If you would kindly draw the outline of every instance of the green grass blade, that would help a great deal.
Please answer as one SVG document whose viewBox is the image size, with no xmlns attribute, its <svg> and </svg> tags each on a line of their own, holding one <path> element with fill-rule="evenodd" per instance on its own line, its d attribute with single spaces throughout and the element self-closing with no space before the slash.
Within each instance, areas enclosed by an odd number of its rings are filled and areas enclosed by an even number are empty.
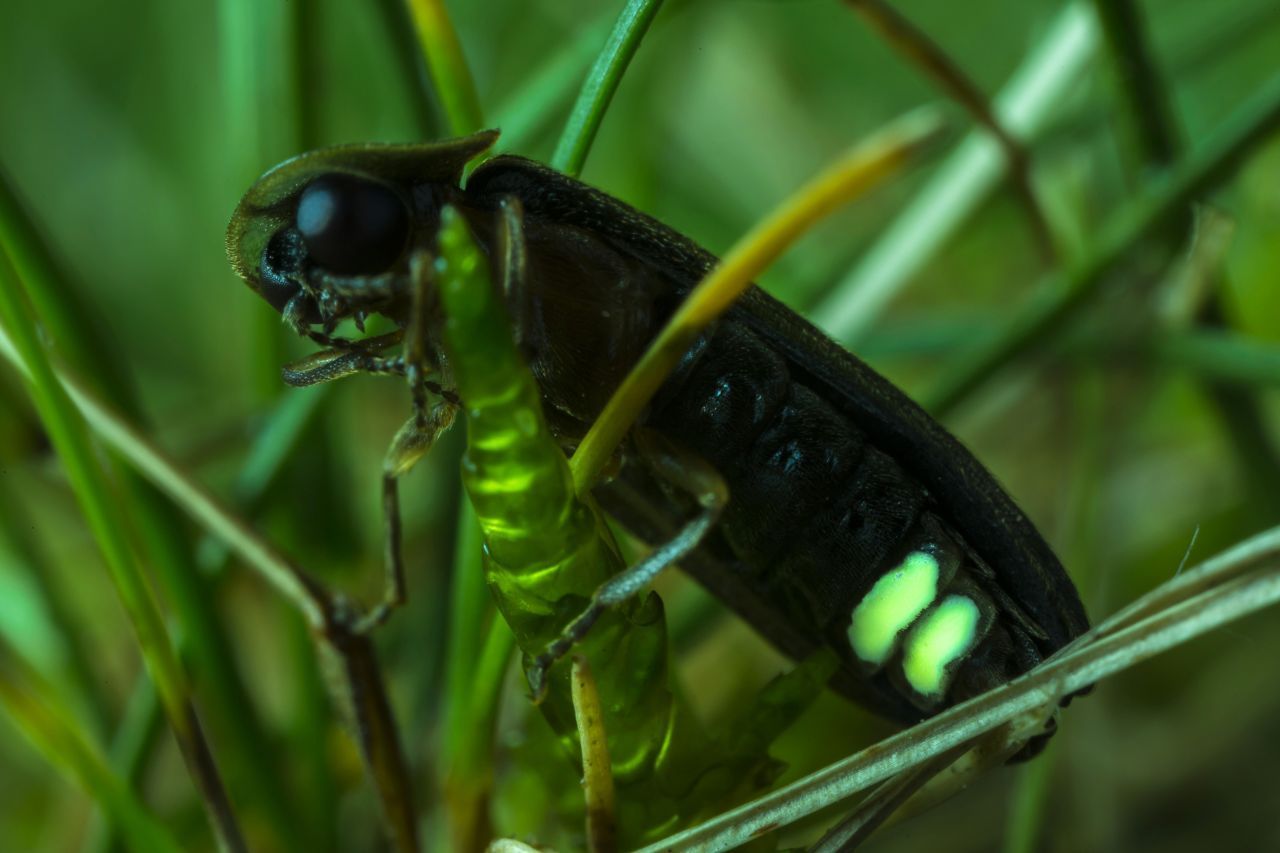
<svg viewBox="0 0 1280 853">
<path fill-rule="evenodd" d="M 938 417 L 947 414 L 1006 365 L 1053 338 L 1056 331 L 1064 329 L 1071 318 L 1099 294 L 1106 274 L 1142 241 L 1184 215 L 1188 206 L 1232 174 L 1241 161 L 1280 127 L 1280 77 L 1275 77 L 1251 97 L 1248 103 L 1196 153 L 1113 216 L 1087 258 L 1047 286 L 1039 288 L 992 342 L 960 362 L 926 398 L 926 404 Z"/>
<path fill-rule="evenodd" d="M 1181 149 L 1179 127 L 1172 101 L 1172 94 L 1156 64 L 1142 10 L 1134 0 L 1094 0 L 1120 83 L 1121 94 L 1137 136 L 1142 168 L 1165 168 L 1177 159 Z M 1220 424 L 1253 493 L 1253 502 L 1262 509 L 1258 516 L 1272 519 L 1280 506 L 1273 484 L 1280 480 L 1280 449 L 1275 445 L 1259 402 L 1247 390 L 1211 381 L 1206 384 L 1207 395 L 1220 414 Z M 1212 327 L 1224 327 L 1230 309 L 1223 304 L 1227 283 L 1221 280 L 1197 313 L 1199 321 Z M 1171 224 L 1167 238 L 1171 244 L 1193 225 L 1192 213 L 1186 210 L 1182 221 Z"/>
<path fill-rule="evenodd" d="M 576 176 L 580 173 L 607 109 L 620 83 L 625 71 L 662 4 L 662 0 L 628 0 L 596 62 L 588 74 L 550 162 L 553 167 L 567 174 Z"/>
<path fill-rule="evenodd" d="M 0 320 L 28 370 L 22 375 L 53 445 L 63 463 L 76 496 L 105 559 L 114 584 L 132 624 L 147 667 L 158 688 L 171 725 L 221 843 L 229 849 L 243 848 L 243 839 L 192 708 L 186 679 L 171 645 L 156 600 L 125 536 L 129 526 L 117 493 L 108 481 L 96 457 L 83 423 L 56 378 L 37 332 L 38 324 L 15 270 L 6 257 L 0 269 Z"/>
<path fill-rule="evenodd" d="M 164 716 L 154 684 L 143 674 L 137 678 L 122 719 L 109 746 L 108 759 L 111 772 L 131 790 L 138 790 L 149 757 L 160 742 L 164 726 Z M 81 849 L 85 853 L 111 853 L 119 848 L 119 839 L 114 827 L 105 827 L 100 822 L 91 828 Z"/>
<path fill-rule="evenodd" d="M 113 774 L 102 754 L 82 736 L 83 726 L 76 722 L 64 707 L 48 684 L 32 669 L 24 664 L 7 642 L 0 638 L 0 702 L 14 723 L 49 762 L 60 768 L 101 806 L 130 849 L 174 853 L 183 849 L 159 821 L 149 813 L 130 788 Z"/>
<path fill-rule="evenodd" d="M 487 719 L 491 731 L 498 704 L 502 683 L 515 646 L 515 638 L 507 624 L 501 618 L 493 618 L 490 623 L 483 642 L 470 687 L 471 706 L 476 712 L 481 720 Z M 490 755 L 477 756 L 481 761 L 490 762 Z M 487 742 L 492 739 L 486 736 L 484 740 Z M 477 741 L 476 750 L 481 745 Z M 472 764 L 478 767 L 478 761 Z"/>
<path fill-rule="evenodd" d="M 7 546 L 8 553 L 0 552 L 0 562 L 7 556 L 24 572 L 39 597 L 48 617 L 49 628 L 56 632 L 65 652 L 66 673 L 91 722 L 91 731 L 98 737 L 104 736 L 113 723 L 115 712 L 111 698 L 99 675 L 93 645 L 79 624 L 71 597 L 59 580 L 57 571 L 50 563 L 38 538 L 32 534 L 40 528 L 7 482 L 0 490 L 0 538 Z"/>
<path fill-rule="evenodd" d="M 616 799 L 615 787 L 607 745 L 607 734 L 603 723 L 604 715 L 596 683 L 585 656 L 574 656 L 572 660 L 572 697 L 576 723 L 579 734 L 579 751 L 583 766 L 583 786 L 586 802 L 587 850 L 591 853 L 610 853 L 617 848 Z"/>
<path fill-rule="evenodd" d="M 462 136 L 483 128 L 483 114 L 473 78 L 463 52 L 460 40 L 442 0 L 406 0 L 428 69 L 451 132 L 455 136 Z"/>
<path fill-rule="evenodd" d="M 1280 346 L 1274 343 L 1249 338 L 1239 334 L 1212 329 L 1172 332 L 1156 336 L 1150 343 L 1147 355 L 1159 366 L 1186 371 L 1198 377 L 1258 388 L 1272 388 L 1280 386 Z"/>
<path fill-rule="evenodd" d="M 414 81 L 414 96 L 411 101 L 412 120 L 419 139 L 426 140 L 440 137 L 434 90 L 424 57 L 414 33 L 413 24 L 405 0 L 377 0 L 378 16 L 383 27 L 385 40 L 395 57 L 402 79 Z"/>
<path fill-rule="evenodd" d="M 1027 150 L 1005 125 L 982 90 L 958 62 L 948 55 L 938 43 L 895 8 L 881 0 L 845 0 L 845 4 L 851 7 L 897 51 L 938 84 L 939 88 L 966 110 L 975 121 L 987 129 L 1002 150 L 1014 191 L 1022 204 L 1043 257 L 1050 265 L 1057 261 L 1057 249 L 1048 220 L 1032 183 L 1030 157 Z"/>
<path fill-rule="evenodd" d="M 1060 698 L 1247 615 L 1280 604 L 1280 526 L 1245 541 L 1173 579 L 1095 629 L 1059 655 L 1023 677 L 964 702 L 856 754 L 690 830 L 671 835 L 639 853 L 673 850 L 726 851 L 824 808 L 1019 717 L 1056 705 Z"/>
<path fill-rule="evenodd" d="M 498 104 L 492 111 L 493 122 L 503 133 L 496 147 L 502 150 L 529 155 L 529 148 L 545 127 L 551 124 L 562 102 L 568 99 L 598 52 L 598 45 L 610 32 L 610 20 L 603 18 L 580 29 L 571 43 L 551 57 L 542 67 L 531 73 L 526 83 Z"/>
<path fill-rule="evenodd" d="M 222 89 L 226 172 L 236 180 L 249 181 L 269 163 L 297 153 L 306 144 L 319 121 L 314 111 L 299 98 L 308 81 L 306 68 L 313 60 L 305 29 L 316 9 L 310 0 L 287 4 L 242 0 L 219 0 L 217 7 L 219 67 Z M 262 402 L 278 397 L 281 387 L 276 366 L 284 361 L 284 336 L 277 318 L 255 311 L 249 318 L 253 391 Z"/>
<path fill-rule="evenodd" d="M 265 415 L 240 468 L 232 488 L 232 502 L 241 511 L 250 513 L 258 506 L 267 490 L 280 476 L 288 460 L 299 451 L 299 442 L 304 433 L 314 422 L 328 394 L 329 386 L 321 385 L 280 395 L 272 409 Z M 210 534 L 197 545 L 202 567 L 215 570 L 225 562 L 229 552 L 226 543 Z"/>
<path fill-rule="evenodd" d="M 341 781 L 334 772 L 329 749 L 333 726 L 330 697 L 316 661 L 315 640 L 305 621 L 281 603 L 286 623 L 287 659 L 294 663 L 296 673 L 291 698 L 295 712 L 288 725 L 288 736 L 293 745 L 291 770 L 298 781 L 299 812 L 305 817 L 309 837 L 313 839 L 314 853 L 339 850 L 340 824 Z"/>
<path fill-rule="evenodd" d="M 90 303 L 78 297 L 68 276 L 34 222 L 7 172 L 0 168 L 0 245 L 20 279 L 26 283 L 29 297 L 58 346 L 62 358 L 84 372 L 99 392 L 108 395 L 133 416 L 138 410 L 135 392 L 119 359 L 108 355 L 116 349 L 103 333 L 105 326 L 96 319 Z"/>
<path fill-rule="evenodd" d="M 62 382 L 104 441 L 123 456 L 158 487 L 220 537 L 300 611 L 316 634 L 317 646 L 333 677 L 331 697 L 340 705 L 365 758 L 384 807 L 388 830 L 400 850 L 416 850 L 416 826 L 409 784 L 375 654 L 369 639 L 334 621 L 334 605 L 326 592 L 197 484 L 181 473 L 168 459 L 100 401 L 67 376 L 55 377 L 51 367 L 45 365 L 50 377 Z M 0 351 L 20 368 L 25 365 L 18 346 L 6 336 L 0 335 Z M 207 754 L 198 756 L 203 766 L 212 767 L 212 760 Z"/>
<path fill-rule="evenodd" d="M 976 132 L 965 139 L 854 267 L 809 314 L 815 323 L 846 345 L 855 345 L 877 326 L 888 303 L 929 263 L 995 188 L 1005 164 L 994 141 Z M 1071 87 L 1078 83 L 1097 47 L 1097 28 L 1088 10 L 1079 1 L 1065 6 L 996 99 L 996 113 L 1011 131 L 1028 140 L 1041 133 Z"/>
<path fill-rule="evenodd" d="M 250 163 L 260 159 L 260 140 L 262 136 L 258 110 L 260 100 L 257 89 L 259 77 L 258 58 L 254 40 L 257 21 L 254 6 L 263 6 L 248 0 L 222 0 L 217 4 L 218 26 L 219 65 L 226 115 L 235 119 L 227 128 L 229 133 L 228 148 Z"/>
<path fill-rule="evenodd" d="M 697 337 L 750 286 L 753 280 L 817 222 L 845 204 L 865 195 L 904 169 L 941 136 L 946 126 L 934 110 L 921 109 L 902 116 L 850 147 L 774 209 L 737 242 L 684 299 L 612 395 L 570 460 L 577 493 L 588 493 L 621 440 Z"/>
<path fill-rule="evenodd" d="M 222 540 L 272 587 L 297 608 L 314 628 L 323 627 L 327 602 L 316 586 L 297 567 L 254 531 L 252 527 L 227 509 L 201 485 L 190 478 L 119 415 L 66 373 L 58 377 L 100 439 L 207 529 Z M 0 334 L 0 352 L 21 370 L 25 370 L 25 363 L 7 335 Z"/>
<path fill-rule="evenodd" d="M 1051 781 L 1057 753 L 1051 742 L 1048 749 L 1033 762 L 1029 762 L 1019 767 L 1007 819 L 1003 853 L 1034 853 L 1045 846 L 1042 837 L 1044 818 L 1052 790 Z"/>
<path fill-rule="evenodd" d="M 1147 36 L 1142 9 L 1132 0 L 1092 0 L 1111 55 L 1111 59 L 1120 78 L 1122 95 L 1126 103 L 1125 113 L 1134 123 L 1144 160 L 1159 165 L 1166 165 L 1175 161 L 1179 153 L 1178 131 L 1170 95 L 1156 67 Z"/>
<path fill-rule="evenodd" d="M 183 656 L 191 662 L 201 682 L 209 686 L 201 704 L 209 714 L 232 775 L 244 789 L 244 800 L 265 817 L 278 838 L 287 845 L 296 839 L 297 817 L 293 814 L 277 773 L 270 742 L 237 666 L 227 632 L 216 611 L 216 600 L 198 569 L 185 526 L 172 504 L 131 471 L 113 463 L 114 473 L 139 535 L 142 553 L 157 575 L 182 627 Z M 103 326 L 86 307 L 89 301 L 78 297 L 76 283 L 66 274 L 13 187 L 0 170 L 0 245 L 13 263 L 37 313 L 58 348 L 60 355 L 103 396 L 113 400 L 135 422 L 146 423 L 116 348 L 100 337 Z"/>
<path fill-rule="evenodd" d="M 491 708 L 474 706 L 471 686 L 476 676 L 476 661 L 480 658 L 484 616 L 492 609 L 482 564 L 483 537 L 473 510 L 464 497 L 460 502 L 452 574 L 442 716 L 441 729 L 441 759 L 437 764 L 439 789 L 445 793 L 451 846 L 455 849 L 471 849 L 487 840 L 476 835 L 486 830 L 480 824 L 489 790 L 491 774 L 488 759 L 492 739 Z"/>
</svg>

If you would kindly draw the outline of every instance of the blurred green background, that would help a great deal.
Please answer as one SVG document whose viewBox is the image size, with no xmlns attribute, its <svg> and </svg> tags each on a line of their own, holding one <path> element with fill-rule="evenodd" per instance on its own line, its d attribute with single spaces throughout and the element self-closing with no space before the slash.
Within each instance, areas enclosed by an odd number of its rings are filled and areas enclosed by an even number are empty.
<svg viewBox="0 0 1280 853">
<path fill-rule="evenodd" d="M 268 166 L 302 149 L 351 140 L 405 141 L 449 135 L 429 95 L 403 12 L 395 3 L 283 2 L 44 4 L 6 2 L 0 46 L 0 165 L 40 227 L 104 350 L 137 391 L 137 423 L 201 482 L 241 505 L 258 528 L 326 580 L 369 601 L 380 585 L 379 459 L 408 408 L 401 383 L 368 378 L 302 392 L 283 388 L 279 364 L 308 351 L 227 268 L 221 240 L 240 193 Z M 1263 145 L 1194 215 L 1131 252 L 1072 324 L 1058 324 L 1038 351 L 995 375 L 945 419 L 999 477 L 1055 545 L 1096 619 L 1171 577 L 1198 527 L 1193 563 L 1280 520 L 1280 286 L 1280 144 Z M 835 0 L 669 0 L 627 72 L 582 176 L 720 252 L 844 147 L 910 108 L 943 101 L 934 86 Z M 868 850 L 991 850 L 1009 842 L 1010 815 L 1042 793 L 1034 850 L 1255 850 L 1280 848 L 1274 769 L 1280 765 L 1280 617 L 1266 612 L 1115 677 L 1069 709 L 1049 754 L 1026 769 L 998 771 L 946 805 L 877 837 Z M 135 644 L 100 559 L 16 372 L 0 367 L 0 633 L 68 699 L 85 734 L 109 745 L 142 674 Z M 1043 118 L 1031 146 L 1034 178 L 1066 262 L 1090 251 L 1108 217 L 1159 175 L 1088 3 L 913 0 L 896 5 L 947 49 L 986 93 L 995 93 L 1072 16 L 1079 63 L 1051 71 L 1057 90 L 1034 105 Z M 313 823 L 311 849 L 377 849 L 376 813 L 353 748 L 331 720 L 302 625 L 257 578 L 231 563 L 183 515 L 182 542 L 204 575 L 295 810 Z M 1019 200 L 1001 183 L 961 215 L 956 229 L 882 309 L 865 315 L 853 348 L 914 395 L 925 395 L 956 357 L 987 340 L 1042 283 L 1046 266 Z M 448 4 L 474 75 L 487 124 L 504 128 L 503 149 L 547 160 L 577 88 L 621 3 L 470 0 Z M 457 433 L 408 479 L 405 500 L 412 603 L 378 637 L 423 811 L 436 809 L 444 639 L 457 515 Z M 1280 8 L 1271 0 L 1165 0 L 1140 4 L 1180 151 L 1192 152 L 1280 70 Z M 947 152 L 819 227 L 761 280 L 799 311 L 839 312 L 832 290 L 878 245 L 891 221 L 939 175 Z M 93 850 L 103 837 L 91 801 L 55 772 L 9 722 L 0 722 L 0 849 Z M 710 718 L 744 698 L 783 664 L 686 581 L 665 582 L 682 674 Z M 138 770 L 144 799 L 190 850 L 211 848 L 202 813 L 170 736 L 161 730 Z M 832 698 L 783 740 L 792 775 L 853 751 L 888 729 Z M 511 682 L 500 730 L 498 776 L 510 804 L 537 786 L 519 751 L 526 732 L 519 685 Z M 278 471 L 255 471 L 250 450 L 296 395 L 313 395 L 315 405 L 286 408 L 304 422 Z M 223 768 L 255 849 L 275 843 L 233 761 Z M 1222 327 L 1209 336 L 1178 300 L 1216 304 Z M 234 721 L 205 717 L 215 755 Z M 797 845 L 821 830 L 817 821 L 786 837 Z M 1205 380 L 1214 370 L 1237 378 L 1225 388 Z M 197 707 L 207 684 L 193 665 Z M 252 501 L 252 476 L 268 480 Z"/>
</svg>

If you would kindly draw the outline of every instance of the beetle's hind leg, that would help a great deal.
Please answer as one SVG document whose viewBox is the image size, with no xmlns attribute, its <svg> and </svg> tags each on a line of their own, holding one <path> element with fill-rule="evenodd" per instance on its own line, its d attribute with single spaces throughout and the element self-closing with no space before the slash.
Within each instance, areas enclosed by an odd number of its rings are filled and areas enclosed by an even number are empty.
<svg viewBox="0 0 1280 853">
<path fill-rule="evenodd" d="M 412 414 L 393 439 L 383 461 L 382 490 L 384 522 L 384 592 L 382 600 L 359 623 L 359 630 L 369 630 L 384 622 L 393 609 L 404 603 L 406 594 L 402 548 L 402 529 L 397 480 L 420 460 L 453 422 L 457 409 L 457 399 L 455 395 L 425 378 L 438 367 L 426 342 L 431 258 L 426 252 L 418 251 L 411 258 L 410 271 L 413 288 L 411 314 L 404 335 L 404 353 L 400 360 L 412 397 Z M 435 404 L 430 403 L 428 391 L 441 398 Z"/>
<path fill-rule="evenodd" d="M 678 562 L 696 548 L 717 521 L 729 498 L 727 486 L 719 473 L 702 458 L 675 444 L 653 430 L 641 427 L 633 430 L 636 446 L 656 475 L 696 499 L 700 511 L 671 538 L 638 563 L 612 578 L 595 591 L 587 608 L 570 622 L 556 639 L 532 662 L 527 673 L 535 700 L 540 700 L 546 692 L 548 670 L 587 635 L 601 615 L 647 588 L 664 570 Z"/>
</svg>

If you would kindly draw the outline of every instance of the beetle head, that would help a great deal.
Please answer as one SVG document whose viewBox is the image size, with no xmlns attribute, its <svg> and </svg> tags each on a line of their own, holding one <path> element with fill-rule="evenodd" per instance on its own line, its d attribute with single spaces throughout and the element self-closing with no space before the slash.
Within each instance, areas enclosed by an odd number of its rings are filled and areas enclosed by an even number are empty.
<svg viewBox="0 0 1280 853">
<path fill-rule="evenodd" d="M 281 314 L 288 325 L 300 334 L 311 334 L 310 327 L 320 323 L 326 336 L 342 319 L 378 312 L 395 318 L 407 295 L 408 258 L 413 245 L 429 245 L 436 231 L 440 206 L 456 193 L 465 164 L 491 147 L 499 134 L 492 130 L 457 139 L 427 144 L 362 144 L 339 146 L 305 153 L 277 165 L 255 182 L 236 207 L 225 237 L 228 257 L 237 274 Z"/>
</svg>

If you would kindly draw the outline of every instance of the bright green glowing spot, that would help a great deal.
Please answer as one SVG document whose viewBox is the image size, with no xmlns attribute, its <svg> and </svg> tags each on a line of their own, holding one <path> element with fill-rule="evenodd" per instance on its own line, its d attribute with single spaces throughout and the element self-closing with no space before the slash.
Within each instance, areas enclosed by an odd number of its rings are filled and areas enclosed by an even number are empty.
<svg viewBox="0 0 1280 853">
<path fill-rule="evenodd" d="M 907 680 L 916 691 L 925 696 L 938 696 L 944 691 L 946 668 L 965 654 L 973 644 L 980 615 L 977 605 L 967 596 L 950 595 L 921 621 L 906 639 L 903 661 L 903 669 Z"/>
<path fill-rule="evenodd" d="M 939 572 L 939 562 L 932 554 L 916 551 L 909 554 L 900 565 L 880 578 L 854 609 L 848 632 L 849 640 L 854 651 L 860 659 L 875 665 L 883 664 L 891 652 L 897 635 L 911 624 L 936 597 Z"/>
</svg>

